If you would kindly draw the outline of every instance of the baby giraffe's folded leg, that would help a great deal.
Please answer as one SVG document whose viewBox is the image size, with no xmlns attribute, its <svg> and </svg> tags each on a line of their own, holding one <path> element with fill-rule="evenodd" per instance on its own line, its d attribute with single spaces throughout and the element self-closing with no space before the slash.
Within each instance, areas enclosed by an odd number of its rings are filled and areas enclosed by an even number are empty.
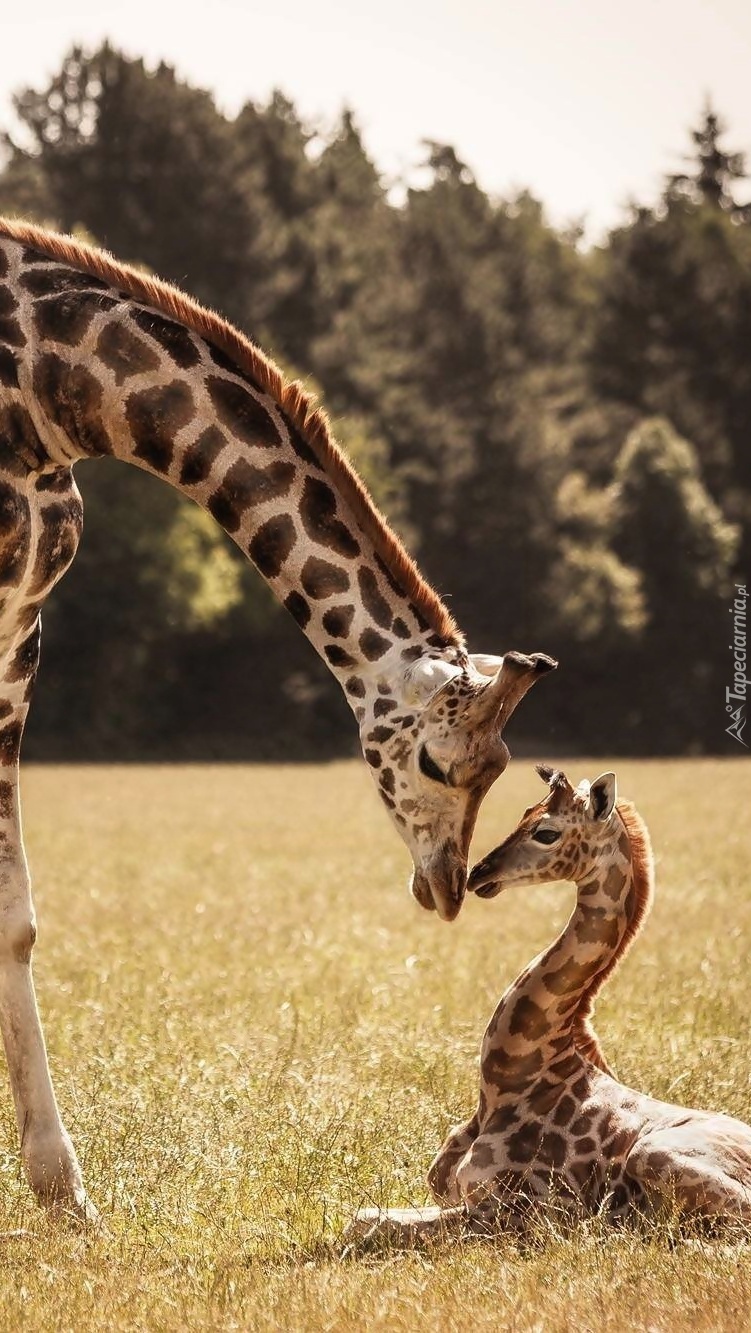
<svg viewBox="0 0 751 1333">
<path fill-rule="evenodd" d="M 384 1209 L 371 1208 L 359 1210 L 348 1226 L 343 1237 L 343 1258 L 351 1251 L 383 1247 L 390 1248 L 409 1248 L 424 1241 L 449 1239 L 471 1231 L 469 1212 L 464 1206 L 449 1208 L 431 1206 L 420 1208 Z"/>
<path fill-rule="evenodd" d="M 479 1118 L 476 1112 L 467 1122 L 451 1129 L 441 1148 L 431 1164 L 427 1176 L 427 1183 L 435 1199 L 443 1204 L 456 1203 L 458 1196 L 456 1185 L 456 1169 L 474 1142 L 479 1132 Z"/>
</svg>

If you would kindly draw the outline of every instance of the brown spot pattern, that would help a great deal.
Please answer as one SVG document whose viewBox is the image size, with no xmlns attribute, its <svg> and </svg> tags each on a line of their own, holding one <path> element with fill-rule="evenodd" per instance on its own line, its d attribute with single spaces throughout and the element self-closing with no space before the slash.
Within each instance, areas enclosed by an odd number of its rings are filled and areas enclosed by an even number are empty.
<svg viewBox="0 0 751 1333">
<path fill-rule="evenodd" d="M 277 576 L 295 544 L 297 537 L 293 521 L 289 515 L 283 514 L 272 517 L 259 528 L 250 542 L 249 553 L 260 572 L 267 578 L 273 578 Z"/>
<path fill-rule="evenodd" d="M 112 445 L 101 418 L 102 387 L 95 377 L 84 365 L 69 366 L 55 353 L 50 352 L 39 357 L 33 373 L 33 387 L 38 401 L 45 415 L 66 434 L 71 443 L 79 448 L 83 454 L 94 456 L 111 453 Z"/>
<path fill-rule="evenodd" d="M 324 654 L 332 666 L 343 668 L 350 668 L 358 664 L 356 659 L 340 645 L 336 644 L 326 644 L 324 647 Z"/>
<path fill-rule="evenodd" d="M 0 407 L 0 468 L 11 475 L 25 476 L 30 468 L 35 469 L 47 462 L 47 456 L 30 415 L 25 407 L 17 402 L 13 402 L 4 407 Z"/>
<path fill-rule="evenodd" d="M 396 703 L 393 699 L 385 698 L 379 698 L 375 700 L 373 711 L 376 718 L 381 717 L 386 715 L 397 707 Z"/>
<path fill-rule="evenodd" d="M 238 439 L 250 445 L 269 447 L 277 446 L 282 442 L 279 433 L 270 415 L 257 398 L 241 384 L 218 376 L 208 376 L 206 384 L 212 403 L 222 424 Z"/>
<path fill-rule="evenodd" d="M 285 598 L 284 605 L 302 629 L 306 627 L 309 622 L 311 615 L 311 610 L 306 600 L 297 592 L 293 591 Z"/>
<path fill-rule="evenodd" d="M 358 571 L 358 579 L 363 605 L 374 622 L 382 628 L 390 629 L 392 625 L 393 615 L 390 604 L 381 592 L 376 576 L 368 566 L 362 566 Z"/>
<path fill-rule="evenodd" d="M 141 331 L 153 338 L 168 355 L 176 365 L 182 369 L 188 369 L 197 365 L 200 359 L 200 354 L 194 338 L 186 327 L 150 310 L 144 309 L 133 309 L 132 318 Z"/>
<path fill-rule="evenodd" d="M 393 646 L 391 641 L 374 629 L 368 627 L 362 633 L 359 640 L 360 648 L 367 660 L 374 661 L 381 657 Z"/>
<path fill-rule="evenodd" d="M 37 540 L 35 564 L 28 590 L 32 596 L 37 596 L 51 587 L 62 575 L 72 562 L 78 546 L 83 524 L 82 502 L 76 493 L 67 500 L 47 505 L 40 513 L 42 527 Z"/>
<path fill-rule="evenodd" d="M 488 1058 L 484 1072 L 487 1080 L 505 1091 L 520 1092 L 527 1088 L 532 1079 L 540 1072 L 543 1061 L 542 1051 L 538 1048 L 525 1055 L 514 1055 L 502 1049 L 493 1052 L 492 1057 Z"/>
<path fill-rule="evenodd" d="M 373 728 L 369 736 L 370 739 L 377 743 L 382 744 L 391 738 L 394 734 L 393 728 L 384 725 L 380 725 Z"/>
<path fill-rule="evenodd" d="M 522 1125 L 519 1129 L 509 1136 L 507 1140 L 507 1149 L 509 1157 L 514 1161 L 523 1162 L 529 1162 L 535 1157 L 539 1150 L 542 1136 L 542 1128 L 539 1121 L 531 1120 Z"/>
<path fill-rule="evenodd" d="M 16 358 L 10 347 L 0 346 L 0 385 L 5 387 L 18 388 L 18 370 Z"/>
<path fill-rule="evenodd" d="M 26 346 L 26 338 L 17 319 L 11 312 L 16 309 L 16 303 L 7 289 L 0 288 L 0 343 L 4 343 L 13 347 L 22 348 Z"/>
<path fill-rule="evenodd" d="M 582 984 L 583 974 L 582 964 L 573 958 L 569 958 L 562 963 L 559 968 L 543 974 L 542 980 L 546 987 L 554 994 L 559 996 L 575 989 Z"/>
<path fill-rule="evenodd" d="M 205 480 L 209 475 L 214 462 L 226 445 L 227 441 L 223 433 L 215 426 L 208 426 L 184 451 L 181 467 L 180 482 L 184 485 L 195 485 Z"/>
<path fill-rule="evenodd" d="M 134 442 L 134 454 L 156 472 L 167 472 L 173 458 L 176 434 L 194 418 L 195 406 L 191 389 L 184 381 L 176 379 L 167 384 L 132 393 L 126 401 L 126 417 Z"/>
<path fill-rule="evenodd" d="M 623 890 L 625 882 L 625 874 L 618 864 L 614 864 L 610 866 L 607 875 L 602 882 L 602 888 L 605 893 L 615 901 L 619 899 Z"/>
<path fill-rule="evenodd" d="M 41 633 L 38 621 L 32 631 L 17 649 L 5 674 L 5 680 L 10 683 L 26 680 L 35 675 L 39 659 Z"/>
<path fill-rule="evenodd" d="M 323 626 L 327 633 L 335 638 L 344 638 L 348 635 L 354 615 L 355 605 L 348 605 L 329 608 L 323 616 Z"/>
<path fill-rule="evenodd" d="M 29 504 L 24 496 L 5 483 L 0 483 L 0 586 L 17 583 L 25 567 L 29 554 L 31 521 Z"/>
<path fill-rule="evenodd" d="M 226 531 L 233 533 L 239 529 L 247 510 L 273 499 L 285 496 L 291 488 L 295 475 L 295 465 L 289 462 L 278 460 L 263 468 L 256 467 L 239 457 L 228 470 L 217 489 L 207 502 L 208 509 Z"/>
<path fill-rule="evenodd" d="M 116 305 L 113 299 L 95 293 L 74 291 L 65 292 L 38 302 L 34 311 L 34 325 L 40 339 L 62 343 L 69 346 L 77 346 L 85 336 L 95 316 Z"/>
<path fill-rule="evenodd" d="M 4 820 L 11 819 L 15 812 L 15 787 L 10 781 L 4 779 L 0 781 L 0 819 Z"/>
<path fill-rule="evenodd" d="M 343 569 L 317 557 L 311 556 L 306 561 L 301 573 L 301 580 L 304 591 L 315 599 L 322 599 L 334 594 L 347 591 L 350 586 L 349 574 Z"/>
<path fill-rule="evenodd" d="M 523 1035 L 529 1040 L 538 1040 L 548 1032 L 550 1025 L 543 1009 L 533 999 L 523 995 L 516 1002 L 509 1023 L 509 1032 L 513 1035 Z"/>
<path fill-rule="evenodd" d="M 20 721 L 15 721 L 0 728 L 0 764 L 7 766 L 16 764 L 20 750 L 22 730 L 22 725 Z"/>
<path fill-rule="evenodd" d="M 97 355 L 108 368 L 112 370 L 116 384 L 120 386 L 129 377 L 159 369 L 160 362 L 156 352 L 126 324 L 119 321 L 111 321 L 106 323 L 97 340 L 95 351 Z"/>
<path fill-rule="evenodd" d="M 359 544 L 344 523 L 336 516 L 337 500 L 333 489 L 325 482 L 319 479 L 309 477 L 305 480 L 300 506 L 300 514 L 306 533 L 316 543 L 327 547 L 339 555 L 346 557 L 353 557 L 359 554 L 360 548 Z"/>
<path fill-rule="evenodd" d="M 75 290 L 108 290 L 108 284 L 92 275 L 65 267 L 48 266 L 42 269 L 26 270 L 20 277 L 20 285 L 33 295 L 42 297 Z"/>
</svg>

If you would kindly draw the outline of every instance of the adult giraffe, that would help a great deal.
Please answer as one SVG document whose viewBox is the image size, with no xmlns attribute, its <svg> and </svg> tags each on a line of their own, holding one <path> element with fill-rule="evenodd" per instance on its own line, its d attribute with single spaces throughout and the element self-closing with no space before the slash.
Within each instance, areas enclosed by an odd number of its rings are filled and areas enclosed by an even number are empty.
<svg viewBox="0 0 751 1333">
<path fill-rule="evenodd" d="M 76 1156 L 61 1121 L 52 1088 L 31 977 L 34 918 L 20 827 L 17 781 L 20 742 L 38 659 L 41 604 L 74 557 L 82 525 L 82 505 L 70 468 L 80 459 L 115 455 L 161 477 L 208 510 L 259 569 L 343 687 L 359 725 L 364 755 L 389 813 L 413 857 L 412 891 L 420 903 L 450 921 L 459 911 L 465 890 L 467 850 L 480 800 L 509 759 L 500 733 L 510 713 L 538 675 L 555 665 L 545 656 L 469 657 L 456 624 L 389 528 L 332 438 L 325 415 L 238 331 L 173 288 L 76 241 L 28 225 L 0 219 L 0 765 L 0 1016 L 27 1175 L 39 1199 L 86 1213 L 89 1209 Z"/>
</svg>

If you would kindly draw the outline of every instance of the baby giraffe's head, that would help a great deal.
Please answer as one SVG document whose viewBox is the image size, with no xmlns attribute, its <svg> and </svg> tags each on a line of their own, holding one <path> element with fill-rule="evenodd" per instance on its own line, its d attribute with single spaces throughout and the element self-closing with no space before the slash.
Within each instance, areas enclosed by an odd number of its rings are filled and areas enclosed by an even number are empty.
<svg viewBox="0 0 751 1333">
<path fill-rule="evenodd" d="M 615 773 L 604 773 L 591 783 L 584 779 L 575 789 L 564 773 L 539 764 L 537 771 L 550 788 L 546 798 L 527 810 L 511 835 L 475 866 L 470 874 L 468 888 L 480 897 L 491 898 L 507 887 L 563 880 L 580 881 L 591 876 L 605 856 L 609 856 L 620 832 L 613 814 L 617 796 Z"/>
</svg>

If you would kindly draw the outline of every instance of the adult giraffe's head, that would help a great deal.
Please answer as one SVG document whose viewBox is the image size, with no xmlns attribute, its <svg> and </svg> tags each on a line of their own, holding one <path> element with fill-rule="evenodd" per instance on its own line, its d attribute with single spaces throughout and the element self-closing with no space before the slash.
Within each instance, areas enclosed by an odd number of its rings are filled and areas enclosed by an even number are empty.
<svg viewBox="0 0 751 1333">
<path fill-rule="evenodd" d="M 503 658 L 460 653 L 452 661 L 441 655 L 422 655 L 404 668 L 396 683 L 393 678 L 365 708 L 361 726 L 362 748 L 384 802 L 414 861 L 411 891 L 423 908 L 437 911 L 444 920 L 454 920 L 460 909 L 466 889 L 468 850 L 480 802 L 495 779 L 504 771 L 510 755 L 502 736 L 504 725 L 523 696 L 541 675 L 554 668 L 557 663 L 540 653 L 529 657 L 512 651 Z"/>
</svg>

